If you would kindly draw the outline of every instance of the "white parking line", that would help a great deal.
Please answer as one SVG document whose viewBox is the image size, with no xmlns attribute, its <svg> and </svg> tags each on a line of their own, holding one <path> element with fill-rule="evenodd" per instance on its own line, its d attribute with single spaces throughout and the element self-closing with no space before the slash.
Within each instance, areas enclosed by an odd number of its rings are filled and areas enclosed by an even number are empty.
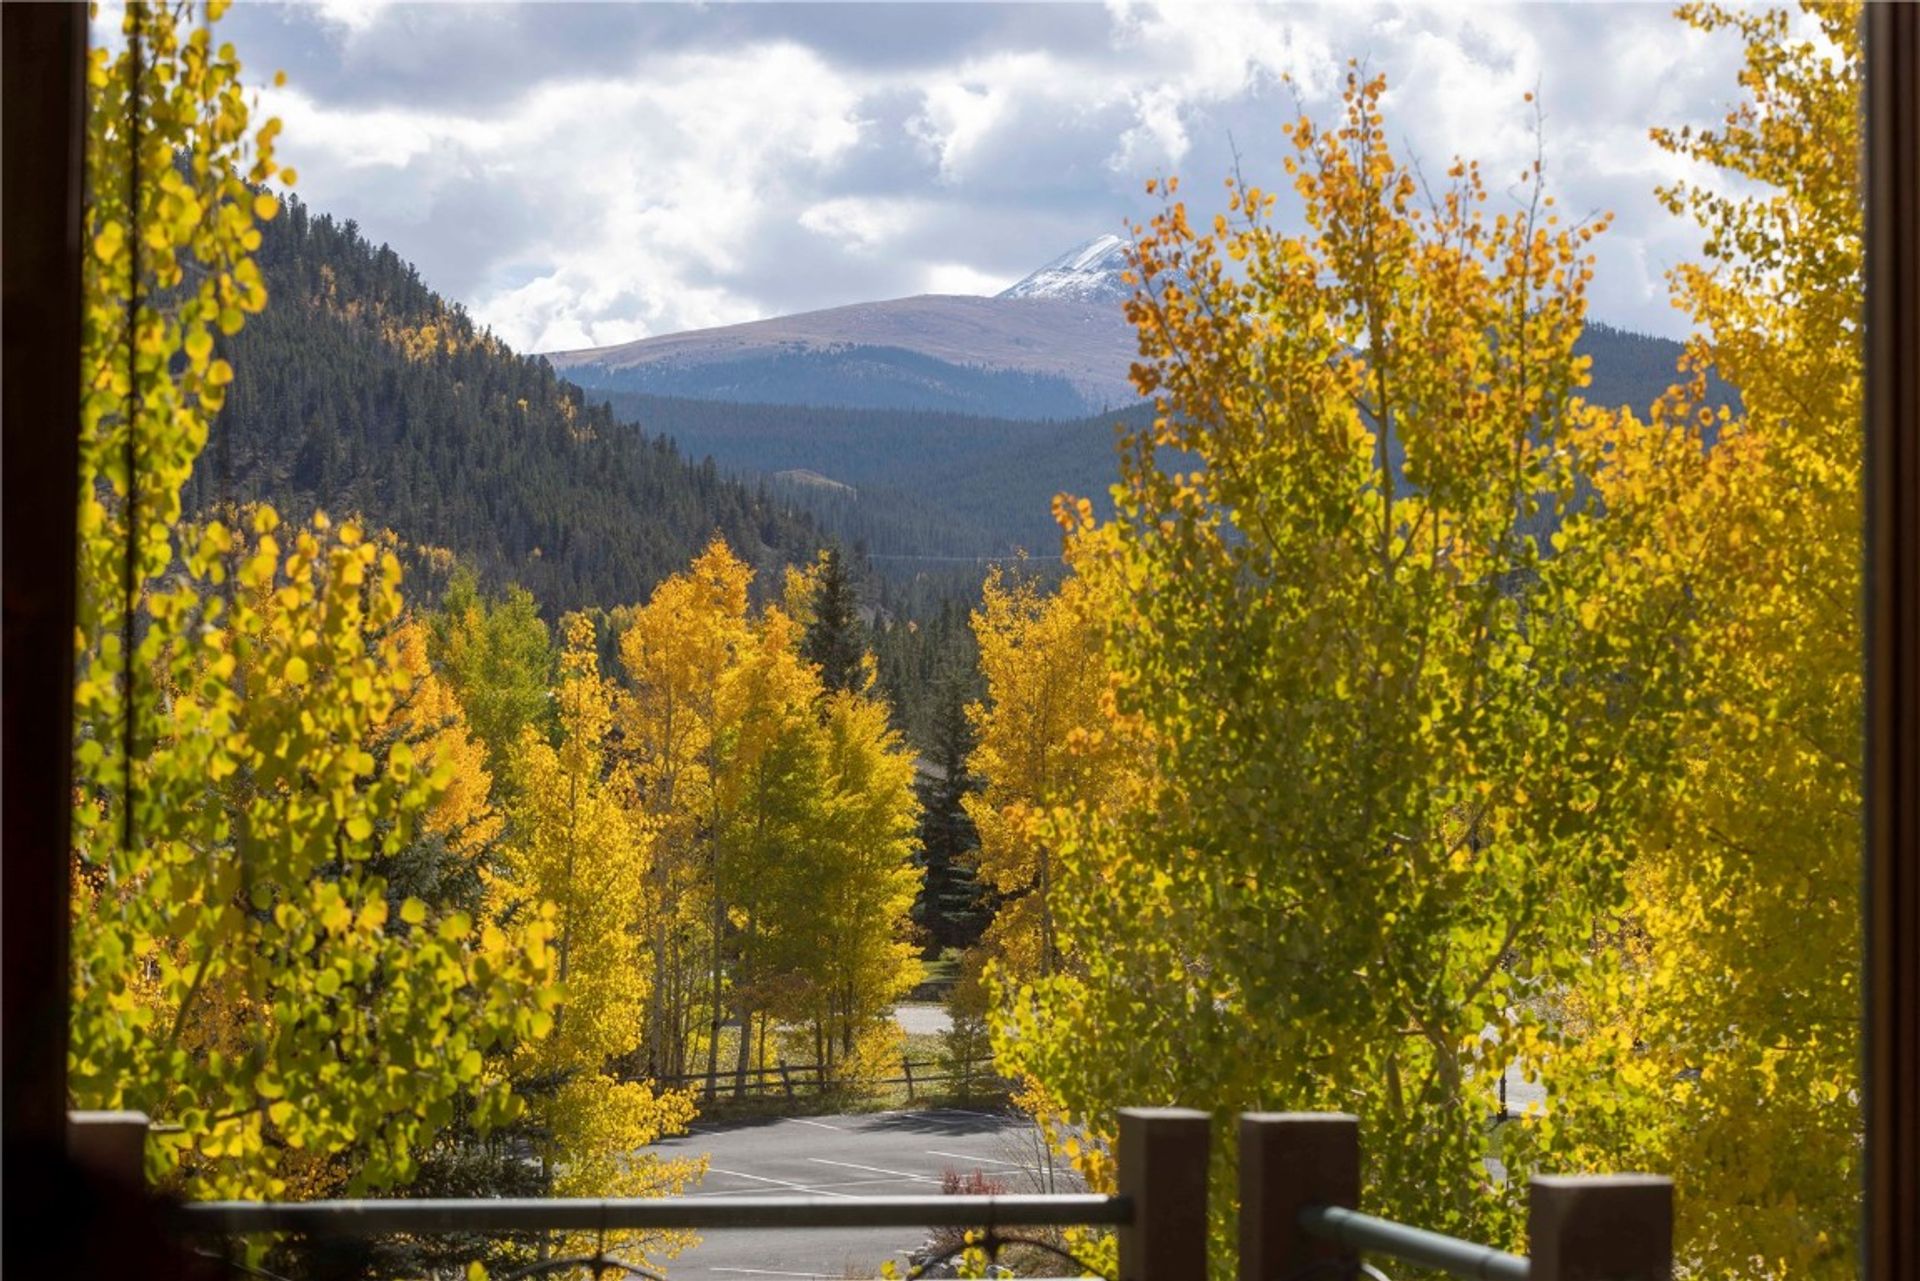
<svg viewBox="0 0 1920 1281">
<path fill-rule="evenodd" d="M 937 1150 L 926 1150 L 926 1154 L 964 1161 L 1006 1166 L 1025 1171 L 1039 1171 L 1045 1167 L 972 1155 L 961 1154 Z"/>
<path fill-rule="evenodd" d="M 709 1166 L 709 1172 L 777 1186 L 793 1191 L 809 1195 L 817 1190 L 813 1186 L 794 1182 L 722 1169 Z M 860 1199 L 852 1194 L 821 1190 L 819 1194 L 847 1199 Z"/>
<path fill-rule="evenodd" d="M 721 1273 L 789 1278 L 820 1279 L 824 1281 L 839 1281 L 839 1274 L 779 1271 L 763 1269 L 728 1267 L 714 1267 L 707 1270 L 714 1273 Z"/>
<path fill-rule="evenodd" d="M 863 1171 L 869 1173 L 885 1175 L 917 1182 L 938 1184 L 942 1181 L 936 1177 L 910 1173 L 815 1157 L 806 1158 L 813 1162 Z"/>
<path fill-rule="evenodd" d="M 785 1119 L 799 1124 L 808 1125 L 837 1132 L 846 1132 L 844 1128 L 804 1118 L 790 1117 Z"/>
<path fill-rule="evenodd" d="M 795 1185 L 796 1189 L 803 1186 L 806 1191 L 825 1194 L 831 1189 L 897 1184 L 901 1179 L 894 1177 L 883 1177 L 857 1180 L 833 1181 L 815 1184 Z M 725 1196 L 740 1195 L 736 1190 L 710 1189 L 686 1194 L 692 1196 Z"/>
</svg>

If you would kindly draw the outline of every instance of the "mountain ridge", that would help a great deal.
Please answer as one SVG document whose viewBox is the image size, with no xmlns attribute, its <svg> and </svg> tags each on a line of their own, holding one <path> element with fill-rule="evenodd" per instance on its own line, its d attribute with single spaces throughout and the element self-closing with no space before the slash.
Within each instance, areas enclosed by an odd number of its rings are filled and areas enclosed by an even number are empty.
<svg viewBox="0 0 1920 1281">
<path fill-rule="evenodd" d="M 592 391 L 738 403 L 957 414 L 1019 420 L 1065 420 L 1119 411 L 1140 402 L 1129 377 L 1139 343 L 1122 305 L 1135 291 L 1125 280 L 1132 244 L 1116 234 L 1085 240 L 995 296 L 928 295 L 843 305 L 725 326 L 653 336 L 618 345 L 548 353 L 555 367 Z M 1671 381 L 1677 343 L 1592 321 L 1589 344 L 1607 351 L 1610 360 L 1596 365 L 1590 399 L 1606 406 L 1635 402 L 1650 385 Z"/>
<path fill-rule="evenodd" d="M 727 326 L 655 336 L 616 346 L 547 353 L 554 366 L 589 388 L 769 403 L 830 403 L 852 407 L 950 410 L 1032 418 L 1073 416 L 1118 407 L 1137 399 L 1126 374 L 1138 347 L 1132 329 L 1117 305 L 1064 297 L 989 298 L 964 295 L 919 295 L 906 298 L 852 304 Z"/>
</svg>

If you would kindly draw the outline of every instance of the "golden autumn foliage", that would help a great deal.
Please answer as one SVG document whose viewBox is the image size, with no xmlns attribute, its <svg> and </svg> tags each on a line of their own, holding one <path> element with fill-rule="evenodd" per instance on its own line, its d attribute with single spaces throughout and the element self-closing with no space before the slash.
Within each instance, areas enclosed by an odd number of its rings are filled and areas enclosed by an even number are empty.
<svg viewBox="0 0 1920 1281">
<path fill-rule="evenodd" d="M 1050 913 L 1072 967 L 1003 988 L 994 1046 L 1040 1112 L 1089 1179 L 1108 1180 L 1116 1108 L 1171 1102 L 1215 1111 L 1341 1109 L 1361 1116 L 1369 1206 L 1400 1219 L 1503 1244 L 1517 1241 L 1521 1181 L 1494 1182 L 1481 1165 L 1498 1074 L 1517 1060 L 1537 1074 L 1567 1033 L 1537 1002 L 1585 971 L 1594 925 L 1623 899 L 1630 832 L 1674 758 L 1674 652 L 1657 623 L 1685 599 L 1673 575 L 1633 576 L 1624 532 L 1592 495 L 1614 475 L 1641 471 L 1654 442 L 1580 401 L 1587 361 L 1576 354 L 1598 220 L 1563 222 L 1536 163 L 1510 200 L 1490 209 L 1479 167 L 1461 160 L 1430 190 L 1388 148 L 1382 81 L 1350 73 L 1337 121 L 1289 123 L 1289 171 L 1306 230 L 1285 233 L 1268 190 L 1229 182 L 1230 211 L 1198 231 L 1169 180 L 1164 212 L 1137 232 L 1136 385 L 1157 404 L 1154 421 L 1124 438 L 1114 520 L 1090 530 L 1085 506 L 1067 510 L 1081 630 L 1048 643 L 1101 652 L 1113 686 L 1104 719 L 1146 746 L 1138 790 L 1052 801 Z M 1230 1265 L 1231 1143 L 1218 1161 L 1216 1265 Z M 1517 1169 L 1543 1159 L 1524 1126 L 1507 1148 Z M 1086 680 L 1074 716 L 1093 715 L 1095 682 Z"/>
<path fill-rule="evenodd" d="M 390 722 L 414 685 L 394 633 L 401 614 L 398 562 L 350 522 L 288 530 L 263 506 L 230 523 L 184 521 L 180 496 L 233 372 L 212 350 L 267 302 L 252 252 L 278 201 L 253 185 L 294 176 L 272 158 L 278 122 L 252 123 L 232 47 L 213 41 L 218 2 L 196 28 L 187 6 L 128 6 L 121 48 L 91 51 L 86 234 L 75 711 L 75 892 L 70 1089 L 75 1107 L 142 1109 L 164 1126 L 147 1156 L 160 1186 L 197 1196 L 277 1196 L 386 1187 L 411 1178 L 424 1145 L 460 1110 L 478 1127 L 511 1117 L 516 1103 L 484 1061 L 529 1034 L 547 996 L 546 929 L 536 918 L 504 930 L 390 891 L 373 865 L 399 852 L 438 806 L 457 766 L 450 751 L 429 763 Z"/>
<path fill-rule="evenodd" d="M 1063 501 L 1069 575 L 1054 593 L 995 570 L 972 620 L 987 694 L 969 712 L 977 873 L 1000 907 L 962 987 L 963 1034 L 984 1021 L 1024 1100 L 1091 1184 L 1109 1187 L 1118 1107 L 1354 1111 L 1365 1126 L 1367 1208 L 1437 1229 L 1516 1246 L 1526 1177 L 1544 1171 L 1650 1168 L 1676 1177 L 1683 1270 L 1761 1279 L 1851 1271 L 1858 1208 L 1861 254 L 1856 10 L 1839 5 L 1790 14 L 1685 5 L 1687 23 L 1744 42 L 1743 98 L 1715 128 L 1655 131 L 1663 147 L 1739 180 L 1661 193 L 1707 233 L 1702 260 L 1672 273 L 1674 297 L 1698 325 L 1674 389 L 1657 404 L 1609 413 L 1586 403 L 1581 337 L 1598 219 L 1564 221 L 1536 160 L 1504 203 L 1473 161 L 1456 161 L 1432 188 L 1390 148 L 1384 81 L 1349 71 L 1338 120 L 1289 122 L 1284 167 L 1305 219 L 1286 231 L 1271 190 L 1231 180 L 1228 212 L 1197 229 L 1173 179 L 1136 245 L 1137 387 L 1157 413 L 1124 437 L 1112 521 Z M 718 538 L 639 606 L 561 620 L 558 653 L 525 592 L 489 602 L 457 571 L 431 624 L 407 616 L 390 542 L 321 515 L 292 530 L 265 506 L 192 522 L 179 498 L 233 374 L 214 348 L 268 301 L 255 263 L 278 122 L 252 123 L 233 55 L 182 7 L 131 8 L 125 50 L 92 52 L 75 722 L 73 1102 L 145 1109 L 167 1128 L 148 1156 L 161 1187 L 192 1196 L 288 1197 L 404 1185 L 438 1134 L 526 1119 L 548 1193 L 614 1197 L 682 1191 L 704 1168 L 645 1151 L 694 1117 L 699 1074 L 709 1097 L 784 1045 L 843 1085 L 892 1071 L 901 1037 L 888 1012 L 921 975 L 908 921 L 919 884 L 914 756 L 891 726 L 838 560 L 788 572 L 782 606 L 752 604 L 753 570 Z M 1548 1086 L 1548 1106 L 1502 1131 L 1503 1179 L 1483 1164 L 1496 1081 L 1515 1064 Z M 1231 1143 L 1216 1162 L 1216 1272 L 1230 1269 Z M 455 355 L 450 331 L 434 323 L 385 335 L 419 362 Z M 637 1265 L 671 1256 L 689 1238 L 651 1233 L 614 1242 Z M 830 590 L 841 625 L 830 647 L 807 641 Z M 1708 374 L 1739 390 L 1736 409 L 1709 407 Z"/>
<path fill-rule="evenodd" d="M 976 865 L 980 881 L 998 895 L 1001 903 L 982 943 L 1004 980 L 1021 982 L 1055 973 L 1065 960 L 1050 901 L 1056 871 L 1050 826 L 1056 808 L 1078 803 L 1102 809 L 1114 804 L 1143 766 L 1139 749 L 1114 713 L 1112 680 L 1089 582 L 1070 576 L 1055 593 L 1043 594 L 1031 580 L 1012 579 L 996 567 L 983 584 L 982 604 L 972 617 L 987 699 L 967 709 L 977 737 L 969 768 L 985 780 L 985 788 L 964 798 L 964 806 L 979 835 Z"/>
<path fill-rule="evenodd" d="M 919 878 L 911 859 L 916 816 L 911 757 L 887 725 L 885 707 L 868 693 L 826 694 L 817 668 L 800 653 L 801 625 L 783 608 L 748 609 L 749 569 L 717 539 L 687 571 L 662 582 L 645 605 L 632 612 L 619 646 L 627 682 L 618 714 L 639 797 L 660 828 L 654 882 L 666 908 L 648 922 L 653 957 L 664 973 L 648 1016 L 647 1060 L 669 1075 L 701 1068 L 717 1082 L 722 1024 L 738 1027 L 731 1066 L 737 1073 L 756 1066 L 770 1034 L 782 1030 L 834 1076 L 845 1074 L 884 1027 L 886 1010 L 918 978 L 919 964 L 903 940 Z M 786 583 L 795 609 L 805 609 L 815 583 L 802 571 Z"/>
<path fill-rule="evenodd" d="M 1686 5 L 1679 13 L 1697 31 L 1729 34 L 1745 45 L 1740 98 L 1716 127 L 1656 130 L 1661 145 L 1740 181 L 1676 186 L 1661 193 L 1670 209 L 1701 224 L 1705 257 L 1672 273 L 1674 299 L 1699 327 L 1685 358 L 1690 380 L 1654 409 L 1652 432 L 1713 447 L 1679 451 L 1647 486 L 1668 491 L 1668 517 L 1643 528 L 1640 561 L 1686 575 L 1696 616 L 1688 634 L 1694 700 L 1683 730 L 1687 767 L 1654 809 L 1632 870 L 1632 906 L 1620 932 L 1620 968 L 1600 968 L 1574 999 L 1592 1034 L 1561 1066 L 1563 1075 L 1615 1072 L 1624 1084 L 1615 1106 L 1550 1108 L 1574 1157 L 1589 1167 L 1630 1165 L 1670 1172 L 1676 1180 L 1681 1258 L 1690 1269 L 1722 1277 L 1853 1276 L 1860 1205 L 1860 945 L 1862 245 L 1859 7 L 1806 4 L 1798 13 Z M 1737 413 L 1703 412 L 1700 381 L 1709 370 L 1740 390 Z"/>
<path fill-rule="evenodd" d="M 661 911 L 648 925 L 656 983 L 646 1022 L 646 1059 L 652 1071 L 673 1076 L 690 1071 L 695 1034 L 706 1032 L 710 1060 L 718 1061 L 712 1030 L 722 1016 L 713 1002 L 705 1028 L 696 1028 L 696 1009 L 704 992 L 711 998 L 714 953 L 706 934 L 714 918 L 713 863 L 707 838 L 718 822 L 718 790 L 730 708 L 725 692 L 731 670 L 750 640 L 747 594 L 751 571 L 717 540 L 684 573 L 665 580 L 633 615 L 618 644 L 628 686 L 620 703 L 621 725 L 641 802 L 658 822 L 652 886 Z"/>
<path fill-rule="evenodd" d="M 427 628 L 416 620 L 409 620 L 395 632 L 396 663 L 409 679 L 409 691 L 394 718 L 404 721 L 404 733 L 423 766 L 443 779 L 443 789 L 421 818 L 421 831 L 446 841 L 460 860 L 473 861 L 503 834 L 504 818 L 491 801 L 493 781 L 487 766 L 485 746 L 472 735 L 463 709 L 451 686 L 434 670 L 429 660 Z"/>
<path fill-rule="evenodd" d="M 1126 444 L 1115 521 L 1075 535 L 1075 564 L 1118 696 L 1154 753 L 1142 803 L 1070 795 L 1052 816 L 1057 931 L 1086 968 L 1003 989 L 995 1045 L 1065 1149 L 1096 1183 L 1110 1177 L 1111 1110 L 1127 1103 L 1354 1110 L 1383 1142 L 1367 1147 L 1369 1199 L 1394 1217 L 1511 1242 L 1527 1171 L 1652 1169 L 1676 1178 L 1679 1265 L 1696 1274 L 1767 1277 L 1851 1272 L 1858 1213 L 1861 264 L 1857 9 L 1809 5 L 1800 15 L 1686 5 L 1683 20 L 1744 41 L 1743 98 L 1717 128 L 1655 131 L 1660 144 L 1738 179 L 1661 193 L 1706 230 L 1705 260 L 1673 272 L 1674 298 L 1698 323 L 1672 392 L 1641 413 L 1584 406 L 1579 335 L 1593 226 L 1559 224 L 1533 167 L 1516 212 L 1490 212 L 1476 166 L 1459 162 L 1431 194 L 1386 149 L 1380 83 L 1351 78 L 1341 123 L 1289 127 L 1304 234 L 1274 230 L 1271 194 L 1230 182 L 1232 213 L 1198 233 L 1175 196 L 1138 242 L 1139 383 L 1161 412 Z M 1479 1177 L 1494 1074 L 1516 1063 L 1549 1087 L 1547 1106 L 1502 1131 L 1505 1184 Z M 1739 390 L 1736 408 L 1714 408 L 1709 373 Z M 998 758 L 1002 788 L 1043 769 Z"/>
<path fill-rule="evenodd" d="M 593 625 L 577 613 L 563 620 L 564 639 L 556 697 L 557 741 L 550 744 L 530 727 L 522 731 L 515 770 L 522 787 L 514 811 L 514 833 L 492 887 L 496 914 L 506 919 L 539 910 L 552 916 L 559 997 L 549 1034 L 519 1055 L 511 1070 L 522 1081 L 557 1080 L 550 1092 L 534 1089 L 531 1107 L 544 1133 L 538 1151 L 553 1195 L 636 1196 L 678 1192 L 704 1172 L 700 1161 L 665 1161 L 642 1150 L 661 1136 L 681 1132 L 694 1111 L 686 1093 L 657 1093 L 648 1083 L 619 1080 L 613 1062 L 632 1048 L 654 983 L 646 937 L 638 927 L 654 914 L 649 881 L 654 843 L 653 827 L 635 801 L 631 778 L 623 766 L 607 758 L 607 738 L 613 724 L 614 691 L 599 673 Z M 623 1235 L 620 1246 L 648 1260 L 672 1253 L 686 1238 L 671 1234 L 648 1237 Z"/>
</svg>

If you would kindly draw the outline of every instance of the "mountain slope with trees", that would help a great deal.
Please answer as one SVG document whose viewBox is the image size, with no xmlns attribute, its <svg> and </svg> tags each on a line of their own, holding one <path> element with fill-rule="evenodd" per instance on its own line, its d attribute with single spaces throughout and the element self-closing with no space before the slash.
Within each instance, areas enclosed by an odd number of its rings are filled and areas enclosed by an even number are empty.
<svg viewBox="0 0 1920 1281">
<path fill-rule="evenodd" d="M 222 345 L 235 373 L 233 387 L 185 495 L 189 511 L 229 501 L 269 500 L 297 518 L 317 507 L 335 515 L 358 513 L 417 547 L 448 549 L 492 584 L 519 582 L 549 611 L 642 599 L 651 586 L 687 563 L 716 532 L 760 570 L 809 561 L 822 540 L 819 529 L 795 508 L 682 456 L 670 442 L 618 423 L 608 408 L 556 374 L 544 359 L 518 355 L 429 288 L 391 248 L 371 245 L 352 222 L 314 214 L 291 197 L 281 217 L 265 225 L 257 259 L 274 305 Z"/>
</svg>

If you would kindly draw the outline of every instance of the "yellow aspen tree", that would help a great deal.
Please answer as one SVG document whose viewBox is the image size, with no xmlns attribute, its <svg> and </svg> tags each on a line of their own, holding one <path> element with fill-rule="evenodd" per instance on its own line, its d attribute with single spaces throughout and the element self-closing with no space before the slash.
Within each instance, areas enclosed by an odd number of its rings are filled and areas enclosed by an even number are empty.
<svg viewBox="0 0 1920 1281">
<path fill-rule="evenodd" d="M 278 121 L 252 122 L 233 50 L 212 35 L 225 4 L 214 2 L 197 28 L 187 5 L 129 5 L 121 15 L 123 43 L 90 53 L 90 88 L 76 640 L 73 979 L 69 1085 L 75 1107 L 141 1109 L 163 1125 L 147 1157 L 159 1185 L 191 1196 L 278 1197 L 331 1185 L 323 1167 L 351 1152 L 348 1191 L 389 1187 L 413 1176 L 421 1147 L 463 1107 L 478 1127 L 512 1116 L 514 1099 L 485 1069 L 485 1055 L 538 1032 L 547 966 L 544 923 L 534 919 L 502 931 L 407 896 L 394 901 L 372 861 L 400 850 L 448 781 L 402 741 L 373 753 L 409 683 L 392 640 L 401 609 L 399 564 L 351 523 L 284 530 L 272 509 L 256 508 L 235 524 L 185 522 L 180 495 L 233 375 L 213 346 L 267 304 L 252 252 L 279 202 L 257 185 L 294 178 L 272 155 Z"/>
<path fill-rule="evenodd" d="M 1656 130 L 1659 144 L 1734 181 L 1677 184 L 1661 192 L 1669 208 L 1705 230 L 1703 260 L 1672 272 L 1673 297 L 1699 327 L 1684 356 L 1683 383 L 1655 410 L 1655 428 L 1686 442 L 1667 475 L 1697 473 L 1693 508 L 1643 529 L 1640 562 L 1701 565 L 1691 596 L 1694 712 L 1685 725 L 1686 772 L 1649 825 L 1632 872 L 1632 908 L 1613 935 L 1622 966 L 1580 990 L 1574 1008 L 1594 1035 L 1562 1064 L 1562 1076 L 1618 1074 L 1632 1083 L 1613 1107 L 1577 1097 L 1548 1107 L 1559 1145 L 1584 1166 L 1656 1168 L 1676 1178 L 1680 1260 L 1697 1272 L 1736 1277 L 1852 1276 L 1857 1267 L 1860 1167 L 1861 530 L 1862 347 L 1861 48 L 1858 5 L 1803 5 L 1798 12 L 1688 4 L 1677 12 L 1696 32 L 1728 34 L 1745 45 L 1740 97 L 1715 127 Z M 1709 370 L 1740 392 L 1736 412 L 1705 409 L 1702 383 Z"/>
<path fill-rule="evenodd" d="M 813 938 L 799 871 L 806 868 L 826 785 L 821 728 L 814 709 L 821 692 L 816 672 L 799 654 L 800 629 L 781 609 L 769 607 L 753 625 L 750 642 L 740 651 L 726 687 L 725 740 L 716 798 L 722 825 L 718 834 L 719 879 L 730 905 L 726 951 L 736 1028 L 735 1090 L 739 1092 L 756 1053 L 756 1017 L 762 1032 L 780 993 L 790 988 L 794 974 L 818 968 L 824 958 L 817 952 L 795 951 L 794 943 Z"/>
<path fill-rule="evenodd" d="M 1389 149 L 1383 82 L 1351 70 L 1338 120 L 1290 122 L 1285 165 L 1305 216 L 1297 235 L 1275 225 L 1276 194 L 1230 180 L 1227 212 L 1199 230 L 1169 180 L 1164 211 L 1136 233 L 1136 387 L 1156 402 L 1155 420 L 1124 438 L 1114 520 L 1090 531 L 1085 508 L 1068 513 L 1121 717 L 1136 718 L 1152 762 L 1138 794 L 1055 809 L 1053 918 L 1074 966 L 1004 993 L 993 1039 L 1002 1064 L 1024 1077 L 1051 1117 L 1083 1127 L 1064 1147 L 1099 1182 L 1119 1106 L 1171 1102 L 1214 1111 L 1343 1109 L 1361 1117 L 1369 1205 L 1398 1219 L 1517 1245 L 1523 1186 L 1485 1175 L 1486 1125 L 1500 1071 L 1516 1059 L 1538 1071 L 1564 1033 L 1531 997 L 1568 988 L 1590 961 L 1594 923 L 1621 906 L 1628 834 L 1673 758 L 1672 682 L 1652 679 L 1682 660 L 1657 620 L 1685 594 L 1669 577 L 1654 577 L 1599 612 L 1584 607 L 1611 567 L 1610 527 L 1588 498 L 1611 441 L 1609 418 L 1581 402 L 1587 363 L 1577 355 L 1597 221 L 1563 222 L 1536 161 L 1492 208 L 1494 181 L 1463 159 L 1425 185 Z M 1216 1164 L 1216 1268 L 1231 1273 L 1231 1142 Z"/>
<path fill-rule="evenodd" d="M 636 817 L 627 770 L 608 760 L 607 738 L 613 724 L 613 688 L 600 674 L 593 625 L 578 613 L 564 619 L 555 712 L 558 742 L 548 743 L 531 727 L 522 730 L 515 770 L 522 787 L 514 813 L 515 838 L 508 846 L 494 889 L 497 914 L 506 917 L 550 905 L 559 993 L 550 1035 L 523 1053 L 513 1069 L 519 1079 L 558 1082 L 530 1102 L 546 1133 L 540 1153 L 554 1195 L 639 1196 L 677 1191 L 700 1175 L 699 1162 L 664 1161 L 641 1150 L 659 1138 L 682 1131 L 694 1110 L 688 1094 L 654 1092 L 647 1082 L 622 1082 L 610 1067 L 641 1035 L 652 975 L 650 948 L 641 926 L 652 912 L 649 876 L 654 833 Z M 645 1259 L 674 1251 L 685 1238 L 632 1236 L 624 1244 Z"/>
<path fill-rule="evenodd" d="M 827 697 L 824 720 L 825 803 L 817 809 L 819 868 L 811 925 L 819 932 L 819 966 L 812 979 L 837 1041 L 841 1076 L 857 1080 L 892 1074 L 899 1057 L 900 1033 L 891 1016 L 892 1007 L 921 979 L 922 967 L 911 939 L 911 910 L 921 888 L 922 874 L 915 862 L 919 812 L 912 752 L 889 724 L 889 710 L 883 699 L 844 690 Z"/>
<path fill-rule="evenodd" d="M 683 574 L 664 580 L 634 615 L 619 641 L 620 661 L 628 682 L 618 710 L 639 804 L 656 824 L 652 877 L 654 900 L 661 908 L 649 926 L 656 985 L 646 1018 L 646 1060 L 651 1075 L 679 1075 L 688 1072 L 697 1014 L 711 995 L 715 962 L 714 920 L 725 918 L 715 896 L 713 835 L 717 828 L 717 789 L 726 710 L 724 687 L 750 641 L 747 593 L 752 571 L 716 538 Z M 714 1007 L 705 1022 L 709 1042 L 722 1013 Z"/>
<path fill-rule="evenodd" d="M 1133 761 L 1110 707 L 1111 679 L 1086 579 L 1070 575 L 1054 593 L 1044 593 L 1030 578 L 1012 578 L 996 566 L 984 582 L 981 606 L 971 615 L 987 697 L 967 710 L 977 737 L 968 768 L 985 781 L 983 789 L 964 798 L 963 805 L 980 835 L 975 865 L 981 882 L 998 896 L 999 906 L 982 942 L 1005 978 L 1015 983 L 1052 974 L 1062 966 L 1063 950 L 1050 899 L 1056 872 L 1049 821 L 1053 809 L 1072 802 L 1098 807 L 1123 783 Z"/>
<path fill-rule="evenodd" d="M 412 748 L 422 765 L 443 777 L 443 789 L 423 815 L 419 826 L 422 834 L 444 841 L 457 862 L 474 865 L 502 834 L 505 818 L 493 804 L 493 780 L 487 764 L 487 746 L 472 733 L 463 707 L 453 688 L 431 666 L 428 629 L 412 618 L 395 630 L 394 642 L 398 665 L 409 677 L 408 693 L 393 715 L 394 728 Z"/>
<path fill-rule="evenodd" d="M 922 880 L 915 860 L 918 812 L 912 755 L 888 722 L 888 707 L 881 700 L 851 691 L 825 692 L 808 670 L 810 691 L 792 739 L 785 805 L 789 843 L 780 859 L 768 866 L 759 961 L 771 1012 L 793 1028 L 790 1038 L 837 1084 L 852 1086 L 896 1070 L 900 1035 L 890 1009 L 922 976 L 912 935 L 911 909 Z"/>
</svg>

